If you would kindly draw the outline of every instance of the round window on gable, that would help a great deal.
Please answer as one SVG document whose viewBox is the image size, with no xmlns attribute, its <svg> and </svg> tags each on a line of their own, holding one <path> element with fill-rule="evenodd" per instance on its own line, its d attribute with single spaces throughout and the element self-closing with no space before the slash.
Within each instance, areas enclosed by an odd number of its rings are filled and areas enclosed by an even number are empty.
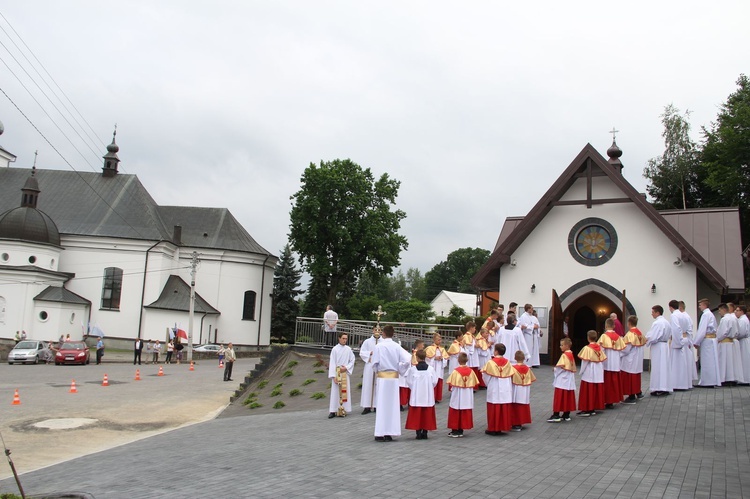
<svg viewBox="0 0 750 499">
<path fill-rule="evenodd" d="M 36 256 L 33 255 L 28 258 L 29 263 L 33 264 L 35 263 L 37 259 Z"/>
<path fill-rule="evenodd" d="M 9 259 L 9 254 L 7 253 L 2 253 L 2 255 L 0 257 L 1 258 L 3 262 L 7 262 Z"/>
<path fill-rule="evenodd" d="M 49 318 L 49 316 L 47 312 L 45 311 L 40 311 L 38 316 L 40 321 L 42 322 L 46 322 Z"/>
</svg>

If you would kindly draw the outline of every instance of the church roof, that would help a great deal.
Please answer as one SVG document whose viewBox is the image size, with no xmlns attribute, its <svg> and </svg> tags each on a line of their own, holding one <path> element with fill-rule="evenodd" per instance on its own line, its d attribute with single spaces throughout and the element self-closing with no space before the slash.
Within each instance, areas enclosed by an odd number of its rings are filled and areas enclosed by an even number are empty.
<svg viewBox="0 0 750 499">
<path fill-rule="evenodd" d="M 666 219 L 622 176 L 619 165 L 610 165 L 607 161 L 591 144 L 587 144 L 531 210 L 523 219 L 514 218 L 503 227 L 495 249 L 488 260 L 472 279 L 472 285 L 480 289 L 494 289 L 498 286 L 500 269 L 505 264 L 510 263 L 510 257 L 554 206 L 572 203 L 567 201 L 561 201 L 562 197 L 579 178 L 586 178 L 590 184 L 592 176 L 605 176 L 625 194 L 625 198 L 603 200 L 591 199 L 590 192 L 587 200 L 582 202 L 588 206 L 604 202 L 611 203 L 631 202 L 665 234 L 680 250 L 682 260 L 693 262 L 708 282 L 717 289 L 733 293 L 744 288 L 733 288 L 722 273 L 718 272 L 701 253 L 687 241 L 677 228 Z M 737 230 L 739 238 L 739 224 Z M 744 275 L 740 274 L 743 281 Z"/>
<path fill-rule="evenodd" d="M 32 207 L 24 206 L 19 206 L 0 214 L 0 239 L 8 239 L 55 245 L 60 246 L 60 237 L 57 226 L 46 213 Z"/>
<path fill-rule="evenodd" d="M 174 275 L 170 275 L 158 299 L 144 308 L 167 310 L 185 312 L 189 312 L 190 296 L 190 286 L 182 279 L 178 276 Z M 195 297 L 194 312 L 202 314 L 221 314 L 218 310 L 213 307 L 196 292 Z"/>
<path fill-rule="evenodd" d="M 91 305 L 90 301 L 63 287 L 49 286 L 32 299 L 36 301 L 45 301 L 63 303 L 74 304 Z"/>
<path fill-rule="evenodd" d="M 50 214 L 61 234 L 110 237 L 155 241 L 172 241 L 173 220 L 178 220 L 183 227 L 183 240 L 186 245 L 195 244 L 199 247 L 232 250 L 270 255 L 268 251 L 258 244 L 225 208 L 165 207 L 159 206 L 136 176 L 131 174 L 119 174 L 105 178 L 99 173 L 36 169 L 36 177 L 44 193 L 39 200 L 38 209 Z M 30 170 L 21 168 L 0 168 L 0 212 L 17 207 L 17 192 L 29 176 Z"/>
</svg>

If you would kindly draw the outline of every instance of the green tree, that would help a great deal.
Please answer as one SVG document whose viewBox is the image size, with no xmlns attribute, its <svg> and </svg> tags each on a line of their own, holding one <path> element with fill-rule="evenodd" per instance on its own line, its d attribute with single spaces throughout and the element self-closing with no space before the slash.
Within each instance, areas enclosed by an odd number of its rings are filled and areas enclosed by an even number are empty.
<svg viewBox="0 0 750 499">
<path fill-rule="evenodd" d="M 450 253 L 445 261 L 440 262 L 424 275 L 426 299 L 432 300 L 440 291 L 444 290 L 465 293 L 474 293 L 475 289 L 471 286 L 470 279 L 489 258 L 490 252 L 484 249 L 467 247 L 456 250 Z"/>
<path fill-rule="evenodd" d="M 402 210 L 392 210 L 401 183 L 385 174 L 376 180 L 369 168 L 365 169 L 348 159 L 337 159 L 317 165 L 311 163 L 301 177 L 302 188 L 291 197 L 293 205 L 290 215 L 291 221 L 289 238 L 293 249 L 299 254 L 303 268 L 310 274 L 318 292 L 324 289 L 327 303 L 336 305 L 339 294 L 347 284 L 357 279 L 367 270 L 388 275 L 399 264 L 401 251 L 408 246 L 406 238 L 398 233 L 405 214 Z"/>
<path fill-rule="evenodd" d="M 426 285 L 424 276 L 421 273 L 419 269 L 412 267 L 407 270 L 406 279 L 410 298 L 426 301 L 427 300 L 426 293 Z"/>
<path fill-rule="evenodd" d="M 388 313 L 382 319 L 387 322 L 414 323 L 425 323 L 429 321 L 434 314 L 429 303 L 414 299 L 406 301 L 399 301 L 389 302 L 383 305 L 383 309 Z"/>
<path fill-rule="evenodd" d="M 664 139 L 665 149 L 662 155 L 649 160 L 648 165 L 644 170 L 644 175 L 649 182 L 647 189 L 657 209 L 684 209 L 701 206 L 703 201 L 703 185 L 699 160 L 699 150 L 696 144 L 690 137 L 689 111 L 681 115 L 679 109 L 671 104 L 666 106 L 661 116 L 661 120 L 664 127 L 662 134 Z"/>
<path fill-rule="evenodd" d="M 293 340 L 295 328 L 296 318 L 299 314 L 299 304 L 296 298 L 303 292 L 298 289 L 302 273 L 297 269 L 295 260 L 288 243 L 282 251 L 274 273 L 273 294 L 273 310 L 271 322 L 271 332 L 273 337 L 280 341 L 288 342 Z"/>
<path fill-rule="evenodd" d="M 750 201 L 750 81 L 746 75 L 741 74 L 737 81 L 738 89 L 732 93 L 721 107 L 716 120 L 709 128 L 703 128 L 705 142 L 702 151 L 702 161 L 708 177 L 706 183 L 717 192 L 716 206 L 739 206 L 742 220 L 743 246 L 748 244 L 750 236 L 750 217 L 748 213 L 748 205 Z"/>
</svg>

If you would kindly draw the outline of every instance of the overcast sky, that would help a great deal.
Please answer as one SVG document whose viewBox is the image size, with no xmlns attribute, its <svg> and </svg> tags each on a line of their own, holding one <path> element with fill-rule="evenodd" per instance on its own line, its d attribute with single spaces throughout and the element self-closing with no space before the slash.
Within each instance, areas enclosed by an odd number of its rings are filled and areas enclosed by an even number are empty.
<svg viewBox="0 0 750 499">
<path fill-rule="evenodd" d="M 291 195 L 300 188 L 300 176 L 309 163 L 344 157 L 402 181 L 397 206 L 408 214 L 401 227 L 410 247 L 402 256 L 402 268 L 417 267 L 424 273 L 455 249 L 470 246 L 491 250 L 506 216 L 525 215 L 588 141 L 603 154 L 611 143 L 610 128 L 616 127 L 627 179 L 640 191 L 646 191 L 642 172 L 647 160 L 663 152 L 659 115 L 668 103 L 691 110 L 694 138 L 700 139 L 700 126 L 709 124 L 743 72 L 750 73 L 750 1 L 557 2 L 476 2 L 164 1 L 28 1 L 0 5 L 0 60 L 0 86 L 77 170 L 98 172 L 115 122 L 123 172 L 138 176 L 159 204 L 227 207 L 261 245 L 276 255 L 287 241 Z M 14 166 L 29 167 L 38 148 L 40 168 L 70 169 L 4 96 L 0 94 L 0 120 L 6 126 L 0 144 L 19 157 Z M 15 30 L 94 129 L 97 143 L 83 142 L 36 86 L 47 89 L 15 47 Z M 49 118 L 8 69 L 14 72 L 53 119 Z M 71 145 L 54 124 L 64 131 L 82 154 Z M 26 75 L 13 58 L 18 59 L 33 78 Z"/>
</svg>

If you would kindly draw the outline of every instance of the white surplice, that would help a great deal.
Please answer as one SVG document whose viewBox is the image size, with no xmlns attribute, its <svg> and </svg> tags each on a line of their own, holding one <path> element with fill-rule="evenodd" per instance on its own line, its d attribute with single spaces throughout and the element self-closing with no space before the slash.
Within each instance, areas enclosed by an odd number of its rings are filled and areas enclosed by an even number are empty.
<svg viewBox="0 0 750 499">
<path fill-rule="evenodd" d="M 378 377 L 376 389 L 376 395 L 378 403 L 375 421 L 375 428 L 374 433 L 376 437 L 401 435 L 401 426 L 399 396 L 399 381 L 397 377 Z M 380 372 L 389 374 L 394 373 L 404 374 L 411 365 L 411 355 L 399 345 L 390 338 L 381 338 L 373 353 L 373 365 L 377 376 Z"/>
<path fill-rule="evenodd" d="M 520 317 L 518 321 L 516 326 L 521 330 L 526 347 L 526 352 L 528 352 L 527 361 L 531 362 L 531 355 L 533 348 L 533 316 L 527 312 L 524 312 Z"/>
<path fill-rule="evenodd" d="M 689 315 L 675 309 L 671 314 L 670 321 L 671 331 L 670 354 L 670 377 L 673 389 L 681 389 L 683 390 L 692 389 L 692 385 L 694 358 L 691 347 L 692 343 L 687 331 L 691 328 Z"/>
<path fill-rule="evenodd" d="M 650 392 L 672 392 L 672 384 L 670 378 L 670 369 L 669 346 L 667 342 L 671 335 L 671 324 L 662 316 L 658 316 L 653 323 L 650 330 L 646 334 L 647 341 L 646 345 L 650 347 L 651 351 L 650 376 Z"/>
<path fill-rule="evenodd" d="M 699 357 L 701 366 L 699 386 L 721 386 L 721 378 L 719 369 L 718 350 L 716 337 L 708 338 L 707 335 L 716 335 L 717 325 L 715 317 L 709 308 L 705 308 L 701 315 L 697 332 L 693 340 L 693 344 L 699 348 Z"/>
<path fill-rule="evenodd" d="M 331 380 L 331 392 L 329 406 L 329 412 L 337 412 L 340 405 L 339 385 L 334 382 L 337 367 L 342 366 L 346 366 L 347 394 L 347 399 L 343 405 L 345 412 L 351 412 L 351 397 L 352 391 L 351 378 L 356 360 L 352 349 L 347 345 L 338 344 L 332 348 L 329 361 L 329 371 L 328 375 Z"/>
<path fill-rule="evenodd" d="M 744 314 L 738 318 L 739 331 L 737 337 L 737 341 L 740 352 L 740 359 L 742 379 L 742 383 L 750 383 L 750 321 L 747 316 Z"/>
<path fill-rule="evenodd" d="M 364 363 L 360 406 L 363 408 L 375 408 L 377 400 L 374 387 L 377 383 L 377 379 L 374 375 L 372 360 L 372 354 L 376 345 L 381 340 L 373 335 L 365 340 L 360 348 L 359 354 Z"/>
<path fill-rule="evenodd" d="M 506 346 L 506 351 L 503 356 L 511 362 L 515 362 L 515 353 L 519 350 L 523 352 L 525 356 L 525 362 L 529 361 L 531 356 L 523 334 L 518 326 L 510 330 L 505 328 L 501 329 L 498 341 Z"/>
<path fill-rule="evenodd" d="M 532 328 L 532 342 L 530 350 L 529 366 L 540 366 L 540 341 L 541 327 L 538 318 L 532 315 L 531 314 Z"/>
<path fill-rule="evenodd" d="M 426 370 L 419 370 L 417 365 L 409 367 L 405 375 L 407 384 L 410 389 L 410 396 L 409 405 L 412 407 L 431 407 L 435 406 L 435 392 L 434 388 L 438 382 L 438 376 L 434 369 L 428 365 Z"/>
<path fill-rule="evenodd" d="M 733 314 L 727 313 L 720 320 L 717 330 L 718 353 L 720 380 L 722 383 L 727 382 L 733 382 L 737 380 L 734 364 L 734 338 L 736 337 L 738 324 Z"/>
</svg>

